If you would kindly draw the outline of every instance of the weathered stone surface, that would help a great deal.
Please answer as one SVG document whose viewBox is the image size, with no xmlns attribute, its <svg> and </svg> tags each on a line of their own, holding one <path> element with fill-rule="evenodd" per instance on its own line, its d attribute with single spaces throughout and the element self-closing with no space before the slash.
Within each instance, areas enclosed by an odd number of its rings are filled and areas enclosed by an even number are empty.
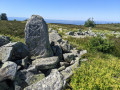
<svg viewBox="0 0 120 90">
<path fill-rule="evenodd" d="M 32 59 L 35 59 L 41 57 L 48 57 L 53 56 L 53 52 L 52 51 L 49 43 L 48 28 L 46 23 L 42 17 L 38 15 L 32 15 L 32 16 L 28 21 L 25 28 L 25 41 L 27 46 L 28 46 L 30 53 Z"/>
<path fill-rule="evenodd" d="M 75 49 L 74 49 L 69 52 L 74 53 L 72 54 L 76 55 L 80 54 L 80 51 Z"/>
<path fill-rule="evenodd" d="M 75 59 L 76 56 L 72 53 L 67 53 L 63 54 L 63 56 L 65 61 L 70 63 L 71 61 Z"/>
<path fill-rule="evenodd" d="M 60 62 L 60 66 L 65 66 L 66 67 L 70 65 L 68 62 Z"/>
<path fill-rule="evenodd" d="M 72 65 L 66 68 L 65 70 L 61 71 L 61 74 L 64 76 L 64 80 L 69 79 L 73 74 L 73 70 L 79 67 L 80 66 L 80 62 L 79 58 L 76 58 L 75 63 Z"/>
<path fill-rule="evenodd" d="M 25 70 L 21 70 L 17 72 L 16 75 L 14 82 L 14 85 L 20 87 L 21 87 L 22 90 L 23 90 L 23 87 L 24 89 L 27 85 L 27 83 L 25 81 L 26 79 L 35 74 L 32 74 L 34 73 L 28 72 Z"/>
<path fill-rule="evenodd" d="M 6 61 L 10 61 L 12 59 L 13 47 L 0 47 L 0 61 L 5 62 Z"/>
<path fill-rule="evenodd" d="M 51 69 L 55 68 L 58 62 L 59 62 L 59 58 L 57 56 L 53 56 L 55 57 L 43 58 L 37 59 L 32 62 L 32 65 L 37 67 L 37 69 L 43 70 L 47 69 Z"/>
<path fill-rule="evenodd" d="M 30 85 L 33 84 L 43 79 L 44 77 L 45 79 L 45 75 L 43 74 L 38 74 L 36 75 L 32 75 L 25 80 L 29 86 Z"/>
<path fill-rule="evenodd" d="M 80 51 L 80 54 L 81 56 L 87 53 L 87 50 L 84 50 Z"/>
<path fill-rule="evenodd" d="M 31 83 L 41 79 L 41 76 L 39 79 L 38 75 L 39 77 L 40 75 L 38 74 L 42 74 L 42 73 L 37 71 L 37 69 L 33 66 L 29 67 L 28 69 L 24 69 L 17 72 L 16 75 L 14 82 L 15 86 L 21 87 L 21 90 L 23 90 L 23 87 L 24 89 L 27 85 L 28 87 L 28 84 L 33 84 Z M 36 79 L 36 80 L 35 81 L 35 79 Z M 36 76 L 36 75 L 37 75 L 37 76 Z"/>
<path fill-rule="evenodd" d="M 54 56 L 58 56 L 61 61 L 63 57 L 62 53 L 63 54 L 61 47 L 57 45 L 53 46 L 51 46 L 54 54 Z"/>
<path fill-rule="evenodd" d="M 59 68 L 58 67 L 58 71 L 60 71 L 65 70 L 65 68 L 67 67 L 63 66 Z"/>
<path fill-rule="evenodd" d="M 5 36 L 1 36 L 0 34 L 0 47 L 10 42 L 10 38 Z"/>
<path fill-rule="evenodd" d="M 88 61 L 88 59 L 81 59 L 83 60 L 79 60 L 82 62 Z"/>
<path fill-rule="evenodd" d="M 54 42 L 55 46 L 56 45 L 60 46 L 62 48 L 63 52 L 71 52 L 69 51 L 73 48 L 72 47 L 68 42 L 67 40 L 62 40 L 62 38 L 58 33 L 54 32 L 53 32 L 49 34 L 49 39 L 51 43 L 52 46 Z"/>
<path fill-rule="evenodd" d="M 25 57 L 26 58 L 22 59 L 22 66 L 25 68 L 27 68 L 28 65 L 27 65 L 29 61 L 27 60 L 29 60 L 28 57 L 29 56 Z"/>
<path fill-rule="evenodd" d="M 5 62 L 0 69 L 0 81 L 1 81 L 8 79 L 12 80 L 16 77 L 15 76 L 17 70 L 17 66 L 14 62 L 8 61 L 9 62 Z"/>
<path fill-rule="evenodd" d="M 76 56 L 80 58 L 81 58 L 81 56 L 87 53 L 87 50 L 81 50 L 83 51 L 75 50 L 71 50 L 70 52 L 74 54 Z"/>
<path fill-rule="evenodd" d="M 14 86 L 15 89 L 13 90 L 22 90 L 21 86 L 15 85 Z"/>
<path fill-rule="evenodd" d="M 37 68 L 34 66 L 30 66 L 26 71 L 28 72 L 37 73 Z"/>
<path fill-rule="evenodd" d="M 56 44 L 60 43 L 62 40 L 61 36 L 57 33 L 55 32 L 51 32 L 53 33 L 49 33 L 49 40 L 50 42 L 54 42 Z"/>
<path fill-rule="evenodd" d="M 66 53 L 71 52 L 69 51 L 73 48 L 72 47 L 68 42 L 69 41 L 65 40 L 67 41 L 63 40 L 62 41 L 60 44 L 61 47 L 64 53 Z"/>
<path fill-rule="evenodd" d="M 75 62 L 75 60 L 72 60 L 70 63 L 70 65 L 74 64 Z"/>
<path fill-rule="evenodd" d="M 75 36 L 82 35 L 82 33 L 80 32 L 75 32 L 74 34 Z"/>
<path fill-rule="evenodd" d="M 59 70 L 54 69 L 56 70 L 52 70 L 52 73 L 51 71 L 50 75 L 36 83 L 29 86 L 24 89 L 26 90 L 63 90 L 63 89 L 65 85 L 65 81 L 63 80 L 63 76 L 57 71 Z"/>
<path fill-rule="evenodd" d="M 28 53 L 28 48 L 21 42 L 12 42 L 14 43 L 9 43 L 1 47 L 0 48 L 0 60 L 2 60 L 2 62 L 8 61 L 12 61 L 21 59 L 26 57 L 27 55 L 28 57 L 29 51 Z"/>
<path fill-rule="evenodd" d="M 65 34 L 69 35 L 74 35 L 74 32 L 70 31 Z"/>
</svg>

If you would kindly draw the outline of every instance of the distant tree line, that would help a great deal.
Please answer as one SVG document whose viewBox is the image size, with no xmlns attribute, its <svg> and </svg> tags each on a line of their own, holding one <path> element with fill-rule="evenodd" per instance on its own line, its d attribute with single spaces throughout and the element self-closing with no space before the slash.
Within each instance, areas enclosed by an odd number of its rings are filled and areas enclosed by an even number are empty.
<svg viewBox="0 0 120 90">
<path fill-rule="evenodd" d="M 6 13 L 1 13 L 0 16 L 0 20 L 8 20 L 7 15 Z"/>
</svg>

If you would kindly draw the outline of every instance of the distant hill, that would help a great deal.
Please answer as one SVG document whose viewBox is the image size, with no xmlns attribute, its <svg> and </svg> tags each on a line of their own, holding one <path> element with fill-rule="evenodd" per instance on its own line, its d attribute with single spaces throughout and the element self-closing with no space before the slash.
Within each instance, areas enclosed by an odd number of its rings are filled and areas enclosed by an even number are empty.
<svg viewBox="0 0 120 90">
<path fill-rule="evenodd" d="M 85 21 L 79 20 L 56 20 L 50 19 L 46 19 L 44 20 L 48 23 L 56 23 L 65 24 L 69 24 L 80 25 L 84 25 Z M 120 23 L 120 20 L 119 22 L 115 21 L 95 21 L 96 24 L 107 24 L 116 23 Z M 8 17 L 8 20 L 14 20 L 15 19 L 19 21 L 23 21 L 29 18 L 23 17 Z"/>
</svg>

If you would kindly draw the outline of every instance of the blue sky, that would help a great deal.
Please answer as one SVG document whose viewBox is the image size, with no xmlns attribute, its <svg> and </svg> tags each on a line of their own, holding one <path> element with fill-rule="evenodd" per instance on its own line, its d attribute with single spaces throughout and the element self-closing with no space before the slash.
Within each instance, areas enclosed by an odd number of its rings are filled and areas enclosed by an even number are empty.
<svg viewBox="0 0 120 90">
<path fill-rule="evenodd" d="M 120 0 L 0 0 L 0 13 L 4 13 L 3 12 L 7 13 L 7 16 L 10 17 L 29 17 L 33 14 L 37 14 L 42 16 L 46 19 L 51 19 L 68 20 L 85 20 L 89 18 L 89 17 L 93 17 L 95 19 L 93 20 L 106 21 L 120 21 Z"/>
</svg>

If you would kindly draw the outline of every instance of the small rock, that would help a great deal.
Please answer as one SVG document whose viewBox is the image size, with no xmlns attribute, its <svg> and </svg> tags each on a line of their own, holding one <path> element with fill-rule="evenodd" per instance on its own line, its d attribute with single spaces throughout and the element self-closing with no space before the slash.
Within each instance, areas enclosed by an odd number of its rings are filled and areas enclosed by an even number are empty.
<svg viewBox="0 0 120 90">
<path fill-rule="evenodd" d="M 36 72 L 37 74 L 37 68 L 34 66 L 29 67 L 26 71 L 29 72 L 31 72 L 35 74 Z"/>
<path fill-rule="evenodd" d="M 51 69 L 55 68 L 59 61 L 59 60 L 57 56 L 54 56 L 55 57 L 42 58 L 34 60 L 32 63 L 33 66 L 37 66 L 35 67 L 39 70 Z"/>
<path fill-rule="evenodd" d="M 67 62 L 60 62 L 60 66 L 65 66 L 65 67 L 69 66 L 69 63 Z"/>
<path fill-rule="evenodd" d="M 17 71 L 21 69 L 22 67 L 21 66 L 17 66 Z"/>
<path fill-rule="evenodd" d="M 12 59 L 13 47 L 0 47 L 0 61 L 5 62 L 6 61 L 10 61 Z"/>
<path fill-rule="evenodd" d="M 66 40 L 62 40 L 62 43 L 61 41 L 60 45 L 63 51 L 63 53 L 69 53 L 71 49 L 72 50 L 73 49 L 71 45 L 69 44 L 67 40 L 65 41 Z"/>
<path fill-rule="evenodd" d="M 74 32 L 70 31 L 65 34 L 69 35 L 74 35 Z"/>
<path fill-rule="evenodd" d="M 87 50 L 82 50 L 84 51 L 80 51 L 80 54 L 81 56 L 87 53 Z"/>
<path fill-rule="evenodd" d="M 59 72 L 59 71 L 55 69 L 56 70 L 51 70 L 53 71 L 49 74 L 51 75 L 49 75 L 45 78 L 41 80 L 36 83 L 29 86 L 24 89 L 27 90 L 63 90 L 63 89 L 65 85 L 65 80 L 64 82 L 63 77 Z"/>
<path fill-rule="evenodd" d="M 54 32 L 50 33 L 49 34 L 49 39 L 50 43 L 53 42 L 56 44 L 60 43 L 62 41 L 62 37 L 57 33 Z"/>
<path fill-rule="evenodd" d="M 14 43 L 9 43 L 1 47 L 0 48 L 0 60 L 2 60 L 2 62 L 9 61 L 13 61 L 22 59 L 26 57 L 27 55 L 28 57 L 29 52 L 28 54 L 28 50 L 27 46 L 26 46 L 21 42 L 12 42 Z"/>
<path fill-rule="evenodd" d="M 58 67 L 58 71 L 60 71 L 65 70 L 65 68 L 67 67 L 63 66 L 59 68 Z"/>
<path fill-rule="evenodd" d="M 85 62 L 83 61 L 88 61 L 88 59 L 83 59 L 79 61 Z"/>
<path fill-rule="evenodd" d="M 77 56 L 79 53 L 80 55 L 80 51 L 75 49 L 71 50 L 70 52 Z"/>
<path fill-rule="evenodd" d="M 5 36 L 1 36 L 0 34 L 0 47 L 10 42 L 10 38 Z"/>
<path fill-rule="evenodd" d="M 21 86 L 15 85 L 13 86 L 15 86 L 15 90 L 22 90 Z"/>
<path fill-rule="evenodd" d="M 72 53 L 67 53 L 63 54 L 63 56 L 65 61 L 70 63 L 71 61 L 75 59 L 76 56 Z"/>
<path fill-rule="evenodd" d="M 75 60 L 72 60 L 70 63 L 70 65 L 74 64 L 75 62 Z"/>
<path fill-rule="evenodd" d="M 9 62 L 5 62 L 0 69 L 0 81 L 2 81 L 8 79 L 13 80 L 15 77 L 17 70 L 17 64 L 13 63 L 15 62 L 7 61 Z"/>
<path fill-rule="evenodd" d="M 63 57 L 62 54 L 62 50 L 60 46 L 56 45 L 57 46 L 52 46 L 52 51 L 53 49 L 54 56 L 58 56 L 61 61 Z"/>
<path fill-rule="evenodd" d="M 80 66 L 80 62 L 79 58 L 76 58 L 75 63 L 72 65 L 66 68 L 65 70 L 61 71 L 61 74 L 64 76 L 64 80 L 69 79 L 73 74 L 73 70 L 79 67 Z"/>
<path fill-rule="evenodd" d="M 22 60 L 22 66 L 25 68 L 27 68 L 28 65 L 27 65 L 29 61 L 28 60 L 28 56 L 23 59 Z"/>
<path fill-rule="evenodd" d="M 33 75 L 26 79 L 27 84 L 30 85 L 35 83 L 43 79 L 44 77 L 45 79 L 45 75 L 43 74 L 36 74 L 38 75 Z"/>
</svg>

